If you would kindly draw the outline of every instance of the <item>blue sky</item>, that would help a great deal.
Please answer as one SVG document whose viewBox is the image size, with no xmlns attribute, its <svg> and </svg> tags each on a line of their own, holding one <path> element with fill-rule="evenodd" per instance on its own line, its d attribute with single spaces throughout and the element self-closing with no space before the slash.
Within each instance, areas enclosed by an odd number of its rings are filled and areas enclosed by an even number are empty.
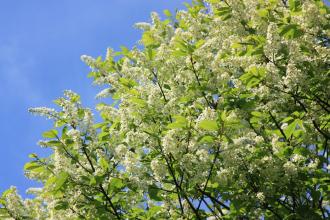
<svg viewBox="0 0 330 220">
<path fill-rule="evenodd" d="M 183 8 L 183 0 L 173 0 L 169 1 L 159 0 L 44 0 L 1 0 L 0 5 L 0 116 L 1 123 L 0 132 L 1 141 L 0 146 L 0 193 L 11 185 L 16 185 L 23 195 L 27 188 L 36 184 L 25 178 L 23 170 L 24 164 L 29 161 L 28 153 L 46 154 L 45 150 L 35 144 L 41 137 L 42 132 L 51 128 L 52 123 L 42 118 L 32 116 L 27 111 L 28 107 L 53 106 L 52 101 L 62 95 L 63 90 L 70 89 L 77 92 L 81 95 L 85 105 L 92 107 L 97 102 L 94 97 L 99 89 L 91 85 L 91 80 L 86 77 L 89 71 L 85 64 L 80 61 L 80 56 L 84 54 L 95 56 L 104 55 L 108 46 L 117 49 L 122 45 L 131 47 L 140 39 L 141 32 L 133 28 L 134 23 L 142 21 L 150 21 L 150 11 L 156 11 L 160 13 L 165 9 L 173 11 L 177 8 Z"/>
</svg>

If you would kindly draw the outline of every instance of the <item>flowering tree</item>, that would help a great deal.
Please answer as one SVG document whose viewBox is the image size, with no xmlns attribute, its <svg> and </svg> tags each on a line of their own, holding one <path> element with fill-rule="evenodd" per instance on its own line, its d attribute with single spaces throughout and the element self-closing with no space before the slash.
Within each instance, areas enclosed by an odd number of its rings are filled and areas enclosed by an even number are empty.
<svg viewBox="0 0 330 220">
<path fill-rule="evenodd" d="M 28 190 L 36 197 L 23 200 L 13 187 L 2 194 L 0 212 L 3 218 L 24 219 L 237 219 L 325 219 L 330 217 L 330 205 L 329 142 L 330 137 L 329 68 L 330 46 L 329 35 L 329 8 L 320 0 L 198 0 L 172 15 L 168 10 L 164 11 L 167 19 L 162 21 L 156 13 L 152 13 L 152 23 L 139 23 L 135 25 L 144 31 L 140 43 L 144 46 L 115 52 L 109 49 L 105 58 L 81 57 L 93 69 L 89 76 L 93 78 L 95 84 L 108 86 L 96 96 L 103 97 L 112 96 L 113 104 L 101 103 L 96 107 L 102 118 L 101 123 L 94 124 L 92 110 L 82 107 L 78 94 L 65 90 L 64 97 L 54 100 L 59 109 L 35 108 L 29 111 L 54 120 L 54 129 L 43 133 L 44 140 L 39 142 L 40 146 L 53 149 L 53 153 L 44 159 L 33 153 L 29 156 L 33 159 L 24 166 L 27 178 L 43 182 L 43 187 Z"/>
</svg>

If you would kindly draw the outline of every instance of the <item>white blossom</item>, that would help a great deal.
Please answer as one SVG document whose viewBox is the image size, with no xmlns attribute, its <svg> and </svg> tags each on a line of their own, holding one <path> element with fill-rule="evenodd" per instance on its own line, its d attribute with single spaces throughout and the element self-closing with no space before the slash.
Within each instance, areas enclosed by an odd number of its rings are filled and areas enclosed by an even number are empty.
<svg viewBox="0 0 330 220">
<path fill-rule="evenodd" d="M 36 115 L 40 116 L 44 116 L 48 118 L 49 119 L 56 119 L 58 118 L 58 114 L 55 109 L 43 107 L 38 107 L 36 108 L 29 108 L 29 112 Z"/>
</svg>

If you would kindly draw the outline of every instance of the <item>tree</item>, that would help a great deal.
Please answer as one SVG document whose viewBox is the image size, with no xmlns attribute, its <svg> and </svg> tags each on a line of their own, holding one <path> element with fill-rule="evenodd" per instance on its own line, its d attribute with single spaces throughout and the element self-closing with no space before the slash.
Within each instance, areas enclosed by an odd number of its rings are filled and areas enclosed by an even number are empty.
<svg viewBox="0 0 330 220">
<path fill-rule="evenodd" d="M 45 159 L 31 153 L 32 160 L 24 166 L 27 177 L 44 183 L 42 188 L 30 189 L 35 198 L 23 200 L 13 187 L 2 194 L 0 214 L 16 219 L 256 219 L 325 219 L 330 217 L 329 141 L 330 137 L 329 68 L 330 46 L 329 35 L 329 8 L 320 0 L 222 0 L 197 0 L 190 4 L 186 4 L 187 8 L 172 15 L 170 11 L 163 11 L 167 18 L 162 21 L 156 13 L 152 13 L 152 23 L 139 23 L 135 25 L 144 31 L 141 40 L 142 47 L 135 47 L 130 50 L 124 47 L 118 52 L 108 49 L 106 57 L 95 59 L 85 55 L 81 57 L 92 69 L 89 75 L 96 84 L 108 86 L 97 97 L 113 97 L 113 104 L 101 103 L 95 106 L 102 118 L 101 123 L 94 123 L 92 110 L 82 107 L 78 94 L 67 90 L 62 98 L 55 100 L 59 109 L 35 108 L 29 111 L 54 120 L 54 129 L 43 133 L 44 141 L 39 142 L 40 146 L 53 149 L 53 153 Z"/>
</svg>

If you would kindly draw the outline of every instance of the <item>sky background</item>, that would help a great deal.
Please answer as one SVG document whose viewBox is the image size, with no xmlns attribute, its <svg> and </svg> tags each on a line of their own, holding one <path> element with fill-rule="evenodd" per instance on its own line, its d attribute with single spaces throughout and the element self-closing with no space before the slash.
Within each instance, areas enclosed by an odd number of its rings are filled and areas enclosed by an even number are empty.
<svg viewBox="0 0 330 220">
<path fill-rule="evenodd" d="M 27 112 L 27 108 L 41 106 L 54 107 L 51 101 L 62 95 L 63 90 L 70 89 L 81 94 L 84 105 L 92 107 L 98 102 L 94 98 L 100 89 L 91 85 L 91 79 L 86 78 L 90 69 L 80 60 L 80 56 L 84 54 L 94 56 L 105 55 L 107 46 L 118 50 L 121 44 L 131 48 L 140 38 L 142 32 L 133 28 L 134 23 L 144 21 L 150 21 L 150 11 L 156 11 L 160 13 L 165 9 L 169 9 L 173 12 L 177 8 L 184 8 L 183 4 L 184 0 L 77 0 L 0 0 L 0 119 L 1 123 L 0 132 L 0 193 L 12 185 L 17 186 L 20 193 L 24 195 L 26 188 L 38 185 L 24 177 L 23 165 L 29 161 L 28 154 L 35 153 L 42 155 L 48 154 L 46 150 L 39 147 L 35 144 L 41 137 L 41 133 L 51 128 L 52 122 L 41 117 L 35 117 Z"/>
</svg>

